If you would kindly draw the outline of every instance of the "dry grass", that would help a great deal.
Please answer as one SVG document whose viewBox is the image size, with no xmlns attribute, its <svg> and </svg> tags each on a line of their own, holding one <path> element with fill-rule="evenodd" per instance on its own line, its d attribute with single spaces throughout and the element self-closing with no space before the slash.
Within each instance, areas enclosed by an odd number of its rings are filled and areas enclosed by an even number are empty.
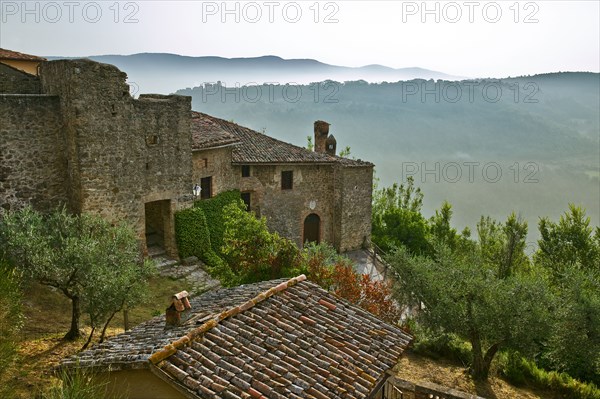
<svg viewBox="0 0 600 399">
<path fill-rule="evenodd" d="M 487 383 L 477 382 L 472 379 L 464 366 L 443 360 L 432 360 L 407 351 L 395 369 L 399 378 L 414 382 L 430 382 L 454 388 L 471 394 L 475 394 L 490 399 L 563 399 L 561 395 L 554 392 L 541 390 L 529 387 L 514 387 L 499 377 L 491 377 Z"/>
<path fill-rule="evenodd" d="M 52 368 L 58 365 L 61 359 L 77 352 L 83 345 L 90 331 L 86 318 L 82 316 L 81 322 L 85 337 L 73 342 L 66 342 L 61 339 L 68 330 L 70 325 L 71 305 L 69 300 L 57 290 L 36 283 L 26 289 L 26 295 L 23 302 L 25 321 L 21 334 L 17 361 L 0 384 L 12 386 L 18 399 L 29 399 L 33 397 L 43 389 L 59 381 L 52 375 Z M 146 301 L 138 307 L 129 311 L 129 323 L 131 327 L 162 313 L 167 306 L 172 294 L 185 289 L 190 290 L 191 286 L 186 286 L 184 281 L 161 277 L 151 279 L 149 290 L 150 294 Z M 108 330 L 108 336 L 115 335 L 124 331 L 123 320 L 123 314 L 119 313 L 113 320 Z"/>
</svg>

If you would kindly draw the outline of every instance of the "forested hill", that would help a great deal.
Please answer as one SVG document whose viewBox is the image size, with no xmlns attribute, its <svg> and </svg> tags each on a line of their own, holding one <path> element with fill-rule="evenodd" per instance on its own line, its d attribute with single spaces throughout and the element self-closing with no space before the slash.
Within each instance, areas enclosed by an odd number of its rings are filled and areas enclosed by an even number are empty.
<svg viewBox="0 0 600 399">
<path fill-rule="evenodd" d="M 453 81 L 415 80 L 373 84 L 364 81 L 342 82 L 329 81 L 307 85 L 278 85 L 244 86 L 234 89 L 216 85 L 206 85 L 176 92 L 193 97 L 193 109 L 236 122 L 292 143 L 306 146 L 306 135 L 312 135 L 312 123 L 319 118 L 332 124 L 331 131 L 337 138 L 339 150 L 349 144 L 352 156 L 373 161 L 382 184 L 387 185 L 413 174 L 425 193 L 425 212 L 431 213 L 445 198 L 454 205 L 457 225 L 473 225 L 482 213 L 503 218 L 512 210 L 522 213 L 530 222 L 530 231 L 534 230 L 539 216 L 556 216 L 565 211 L 569 201 L 585 206 L 594 224 L 598 224 L 600 213 L 599 175 L 600 153 L 600 75 L 596 73 L 556 73 L 514 78 Z"/>
</svg>

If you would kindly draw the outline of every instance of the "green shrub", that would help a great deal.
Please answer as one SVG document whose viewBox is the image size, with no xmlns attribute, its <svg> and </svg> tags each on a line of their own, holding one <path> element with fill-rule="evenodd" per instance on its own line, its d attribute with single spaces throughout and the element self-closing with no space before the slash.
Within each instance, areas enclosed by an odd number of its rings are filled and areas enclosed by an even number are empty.
<svg viewBox="0 0 600 399">
<path fill-rule="evenodd" d="M 175 217 L 175 223 L 176 239 L 180 257 L 185 258 L 195 256 L 204 261 L 206 260 L 206 254 L 212 250 L 211 245 L 209 231 L 204 213 L 201 208 L 190 208 L 176 212 Z"/>
<path fill-rule="evenodd" d="M 434 359 L 444 358 L 464 365 L 471 364 L 472 358 L 471 349 L 471 345 L 454 334 L 437 332 L 421 327 L 418 323 L 411 325 L 411 329 L 415 335 L 415 339 L 413 342 L 413 348 L 415 352 Z"/>
<path fill-rule="evenodd" d="M 224 232 L 222 252 L 237 283 L 243 284 L 291 276 L 299 267 L 299 250 L 293 242 L 274 233 L 269 232 L 265 217 L 258 218 L 252 213 L 246 211 L 240 199 L 237 203 L 231 203 L 224 208 Z"/>
<path fill-rule="evenodd" d="M 240 202 L 241 198 L 240 192 L 237 190 L 233 190 L 229 191 L 223 192 L 210 199 L 195 201 L 194 207 L 202 210 L 204 214 L 210 237 L 210 245 L 217 256 L 222 257 L 223 237 L 225 229 L 223 210 L 228 204 Z"/>
<path fill-rule="evenodd" d="M 212 250 L 206 253 L 206 257 L 205 262 L 208 266 L 207 272 L 213 277 L 217 278 L 221 283 L 224 287 L 230 287 L 235 286 L 240 284 L 240 282 L 236 275 L 235 275 L 227 262 L 225 261 Z"/>
<path fill-rule="evenodd" d="M 500 364 L 499 369 L 501 373 L 510 382 L 515 385 L 521 385 L 528 382 L 542 389 L 548 389 L 563 393 L 568 397 L 574 399 L 600 399 L 600 390 L 592 383 L 583 383 L 573 378 L 566 373 L 561 373 L 554 371 L 547 371 L 538 367 L 535 362 L 525 359 L 517 353 L 508 354 L 504 353 L 498 359 Z"/>
<path fill-rule="evenodd" d="M 505 351 L 498 354 L 496 360 L 496 366 L 498 373 L 504 376 L 508 382 L 515 386 L 521 386 L 525 384 L 527 380 L 524 369 L 522 366 L 522 356 L 518 352 L 510 351 Z"/>
</svg>

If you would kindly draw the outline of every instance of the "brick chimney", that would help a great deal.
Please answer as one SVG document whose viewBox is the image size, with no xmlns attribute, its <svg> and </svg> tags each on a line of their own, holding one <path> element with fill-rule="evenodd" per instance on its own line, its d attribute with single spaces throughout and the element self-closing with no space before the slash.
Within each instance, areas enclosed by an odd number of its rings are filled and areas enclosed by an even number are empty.
<svg viewBox="0 0 600 399">
<path fill-rule="evenodd" d="M 335 138 L 333 135 L 329 135 L 326 140 L 326 153 L 330 155 L 335 156 L 336 154 L 336 149 L 337 143 Z"/>
<path fill-rule="evenodd" d="M 318 120 L 314 122 L 314 152 L 326 153 L 326 142 L 329 132 L 329 128 L 330 124 L 326 122 Z"/>
<path fill-rule="evenodd" d="M 171 304 L 166 310 L 166 327 L 174 327 L 179 326 L 183 323 L 181 322 L 186 320 L 189 314 L 191 309 L 191 305 L 188 299 L 189 295 L 187 291 L 182 291 L 178 293 L 173 295 L 171 300 Z"/>
</svg>

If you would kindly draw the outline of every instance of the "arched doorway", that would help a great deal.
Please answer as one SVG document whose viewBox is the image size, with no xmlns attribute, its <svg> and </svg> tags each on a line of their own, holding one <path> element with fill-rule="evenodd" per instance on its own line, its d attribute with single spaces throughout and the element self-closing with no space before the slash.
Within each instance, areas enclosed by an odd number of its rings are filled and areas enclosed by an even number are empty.
<svg viewBox="0 0 600 399">
<path fill-rule="evenodd" d="M 304 225 L 303 243 L 312 242 L 316 243 L 320 243 L 320 217 L 316 214 L 312 213 L 314 214 L 310 214 L 305 218 Z"/>
</svg>

